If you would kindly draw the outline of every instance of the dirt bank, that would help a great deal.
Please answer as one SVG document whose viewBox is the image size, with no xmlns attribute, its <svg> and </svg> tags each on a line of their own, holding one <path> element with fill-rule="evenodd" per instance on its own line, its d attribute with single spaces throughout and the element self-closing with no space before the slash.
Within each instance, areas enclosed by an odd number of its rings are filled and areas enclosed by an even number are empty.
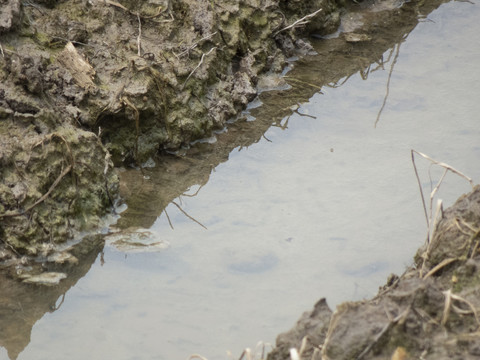
<svg viewBox="0 0 480 360">
<path fill-rule="evenodd" d="M 376 297 L 370 300 L 359 302 L 343 303 L 332 313 L 324 299 L 320 300 L 312 311 L 304 314 L 292 330 L 278 336 L 276 348 L 267 356 L 269 360 L 290 360 L 290 348 L 299 349 L 301 359 L 349 359 L 436 359 L 477 359 L 480 355 L 480 340 L 478 330 L 480 323 L 478 312 L 480 305 L 480 255 L 478 246 L 480 242 L 480 186 L 476 186 L 472 192 L 463 196 L 450 208 L 443 213 L 431 241 L 418 251 L 414 264 L 402 276 L 391 275 Z"/>
<path fill-rule="evenodd" d="M 322 34 L 336 31 L 339 19 L 338 3 L 328 0 L 292 1 L 271 0 L 227 1 L 218 2 L 185 0 L 172 2 L 167 0 L 131 1 L 54 1 L 21 2 L 17 0 L 2 0 L 0 5 L 0 236 L 2 247 L 0 261 L 24 254 L 34 255 L 51 249 L 40 244 L 56 244 L 71 238 L 78 232 L 96 228 L 101 216 L 112 210 L 118 191 L 118 179 L 113 171 L 113 164 L 139 165 L 158 152 L 177 149 L 224 126 L 226 120 L 236 115 L 257 94 L 256 85 L 259 73 L 281 71 L 285 58 L 311 49 L 299 36 L 311 31 Z M 306 16 L 302 25 L 294 22 Z"/>
</svg>

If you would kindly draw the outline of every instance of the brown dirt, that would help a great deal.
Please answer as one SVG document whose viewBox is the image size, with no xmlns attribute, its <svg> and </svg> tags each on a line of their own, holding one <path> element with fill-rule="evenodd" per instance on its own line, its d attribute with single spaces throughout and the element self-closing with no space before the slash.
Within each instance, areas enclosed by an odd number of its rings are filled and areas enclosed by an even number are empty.
<svg viewBox="0 0 480 360">
<path fill-rule="evenodd" d="M 177 149 L 224 126 L 226 120 L 237 114 L 257 93 L 256 86 L 260 73 L 281 71 L 286 57 L 311 50 L 296 30 L 275 34 L 278 30 L 321 7 L 325 10 L 310 22 L 304 30 L 320 34 L 335 31 L 339 21 L 338 4 L 330 1 L 232 0 L 224 2 L 183 0 L 170 3 L 166 0 L 135 1 L 62 1 L 48 0 L 22 3 L 18 0 L 0 0 L 0 261 L 28 272 L 29 258 L 21 255 L 36 255 L 48 271 L 64 271 L 69 277 L 48 290 L 2 277 L 2 316 L 10 325 L 1 331 L 0 337 L 9 341 L 30 328 L 86 272 L 102 248 L 103 241 L 90 237 L 70 252 L 80 261 L 67 260 L 64 264 L 48 260 L 55 245 L 73 237 L 78 231 L 96 227 L 101 217 L 110 210 L 117 196 L 119 183 L 110 156 L 115 164 L 139 164 L 158 152 Z M 290 348 L 298 348 L 302 359 L 472 359 L 480 357 L 478 326 L 480 259 L 478 252 L 480 221 L 480 187 L 476 188 L 445 212 L 431 244 L 418 251 L 414 265 L 400 277 L 392 275 L 376 297 L 368 301 L 341 304 L 333 313 L 322 298 L 312 311 L 305 313 L 292 330 L 277 337 L 277 347 L 267 356 L 271 360 L 289 359 Z M 370 66 L 371 59 L 365 55 L 365 65 L 349 61 L 353 52 L 369 50 L 370 39 L 392 26 L 399 26 L 398 39 L 383 40 L 385 48 L 398 41 L 418 23 L 418 14 L 431 12 L 441 1 L 414 2 L 361 23 L 346 36 L 333 40 L 333 47 L 316 49 L 320 54 L 337 52 L 336 66 L 332 68 L 327 55 L 321 68 L 326 84 L 334 83 L 345 76 Z M 170 160 L 164 163 L 165 168 L 176 167 L 175 176 L 185 171 L 208 180 L 208 174 L 185 159 L 178 163 Z M 263 111 L 269 111 L 274 121 L 286 116 L 277 104 L 269 104 L 269 94 L 263 93 Z M 308 86 L 297 86 L 281 108 L 287 108 L 312 91 Z M 250 129 L 240 124 L 236 136 L 225 145 L 224 160 L 233 146 L 243 145 L 242 132 Z M 34 312 L 31 322 L 20 322 L 18 308 Z M 17 355 L 29 339 L 8 351 Z M 410 13 L 411 21 L 396 22 L 404 13 Z M 297 82 L 305 84 L 309 80 L 298 75 Z M 373 57 L 377 60 L 385 50 L 381 48 Z"/>
<path fill-rule="evenodd" d="M 245 107 L 257 95 L 256 84 L 259 73 L 282 70 L 284 59 L 306 45 L 297 37 L 306 31 L 304 26 L 277 33 L 282 28 L 319 9 L 324 9 L 309 21 L 307 30 L 326 33 L 335 30 L 338 25 L 338 4 L 329 0 L 289 1 L 278 0 L 182 1 L 152 0 L 142 2 L 90 0 L 21 2 L 17 0 L 0 0 L 0 243 L 6 258 L 24 254 L 35 255 L 45 243 L 56 244 L 73 238 L 77 232 L 96 228 L 101 217 L 111 210 L 118 195 L 118 179 L 112 170 L 114 164 L 139 164 L 165 149 L 173 150 L 208 135 Z"/>
<path fill-rule="evenodd" d="M 472 192 L 461 197 L 453 206 L 446 210 L 437 226 L 433 240 L 418 251 L 414 265 L 401 276 L 391 275 L 386 285 L 380 288 L 378 295 L 371 300 L 341 304 L 333 313 L 322 299 L 313 310 L 304 314 L 293 329 L 277 337 L 277 346 L 268 356 L 269 360 L 288 360 L 290 348 L 301 349 L 304 342 L 301 359 L 345 360 L 356 359 L 477 359 L 480 355 L 480 346 L 478 310 L 480 306 L 480 255 L 479 251 L 480 237 L 480 186 L 476 186 Z"/>
</svg>

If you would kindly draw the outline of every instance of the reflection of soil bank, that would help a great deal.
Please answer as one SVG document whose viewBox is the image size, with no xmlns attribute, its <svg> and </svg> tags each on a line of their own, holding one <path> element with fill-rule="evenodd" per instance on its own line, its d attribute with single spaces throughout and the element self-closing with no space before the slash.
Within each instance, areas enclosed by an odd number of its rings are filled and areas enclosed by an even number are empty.
<svg viewBox="0 0 480 360">
<path fill-rule="evenodd" d="M 326 0 L 289 1 L 277 0 L 222 1 L 168 0 L 130 1 L 76 0 L 72 1 L 42 0 L 34 3 L 15 0 L 0 1 L 0 238 L 3 244 L 22 253 L 34 254 L 40 249 L 36 244 L 48 242 L 58 243 L 73 236 L 73 232 L 97 226 L 98 220 L 110 207 L 117 194 L 118 180 L 112 170 L 112 163 L 141 163 L 162 149 L 175 149 L 224 126 L 226 120 L 239 112 L 256 94 L 255 86 L 259 73 L 282 70 L 286 56 L 291 56 L 298 47 L 309 47 L 297 38 L 298 26 L 283 29 L 306 15 L 321 11 L 308 18 L 308 31 L 323 33 L 333 32 L 338 24 L 337 3 Z"/>
<path fill-rule="evenodd" d="M 103 239 L 96 236 L 86 238 L 70 252 L 79 260 L 74 264 L 65 264 L 61 266 L 52 262 L 44 261 L 43 266 L 44 270 L 51 272 L 60 271 L 65 273 L 66 277 L 57 286 L 49 286 L 34 284 L 21 283 L 4 273 L 0 273 L 0 346 L 6 349 L 11 360 L 17 359 L 18 356 L 30 342 L 31 331 L 36 322 L 48 313 L 60 310 L 68 290 L 76 284 L 89 270 L 103 248 Z M 23 267 L 19 266 L 16 271 L 20 272 Z"/>
<path fill-rule="evenodd" d="M 266 76 L 259 76 L 259 85 L 262 90 L 263 85 L 270 91 L 261 91 L 258 97 L 261 106 L 249 109 L 249 115 L 254 117 L 256 121 L 249 121 L 242 113 L 234 123 L 228 124 L 228 130 L 214 135 L 214 143 L 201 142 L 182 150 L 174 155 L 163 155 L 157 160 L 155 168 L 144 168 L 142 172 L 130 170 L 120 172 L 120 192 L 128 205 L 128 209 L 123 213 L 118 224 L 120 228 L 134 227 L 149 228 L 173 200 L 183 195 L 191 187 L 206 184 L 212 171 L 220 164 L 227 161 L 232 151 L 253 145 L 260 140 L 271 126 L 287 128 L 289 116 L 293 114 L 301 103 L 306 101 L 326 87 L 338 87 L 359 71 L 365 79 L 374 68 L 393 67 L 394 58 L 402 43 L 419 22 L 419 18 L 428 14 L 438 7 L 443 1 L 433 0 L 419 3 L 414 2 L 402 4 L 389 1 L 364 3 L 360 5 L 350 4 L 341 18 L 342 28 L 352 36 L 347 39 L 344 33 L 311 41 L 317 55 L 307 55 L 296 61 L 286 77 Z M 369 41 L 352 41 L 353 34 L 366 36 Z"/>
<path fill-rule="evenodd" d="M 392 275 L 376 297 L 367 301 L 341 304 L 333 314 L 324 301 L 320 300 L 312 311 L 304 314 L 293 329 L 277 338 L 277 346 L 269 355 L 268 360 L 290 359 L 290 348 L 301 349 L 303 344 L 302 359 L 448 359 L 472 359 L 480 356 L 480 339 L 478 333 L 480 322 L 477 311 L 480 307 L 480 255 L 479 251 L 480 237 L 480 186 L 476 186 L 472 192 L 462 197 L 450 208 L 445 211 L 430 243 L 419 250 L 414 263 L 400 278 Z"/>
</svg>

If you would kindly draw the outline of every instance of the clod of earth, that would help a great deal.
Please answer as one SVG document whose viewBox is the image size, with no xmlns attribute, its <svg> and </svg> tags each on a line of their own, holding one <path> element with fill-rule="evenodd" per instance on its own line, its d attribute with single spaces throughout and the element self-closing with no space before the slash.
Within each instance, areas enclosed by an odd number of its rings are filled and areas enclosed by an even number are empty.
<svg viewBox="0 0 480 360">
<path fill-rule="evenodd" d="M 290 360 L 289 348 L 300 349 L 301 359 L 343 360 L 352 359 L 472 359 L 479 356 L 480 342 L 478 335 L 480 320 L 478 313 L 480 306 L 480 235 L 480 186 L 476 185 L 472 192 L 461 197 L 451 208 L 447 209 L 438 224 L 432 242 L 435 246 L 431 248 L 426 269 L 431 270 L 441 263 L 445 264 L 429 276 L 422 272 L 423 256 L 428 244 L 418 252 L 415 264 L 401 276 L 392 276 L 385 286 L 380 289 L 378 295 L 370 300 L 342 304 L 332 313 L 323 298 L 316 304 L 313 311 L 305 313 L 292 330 L 278 336 L 276 348 L 267 356 L 269 360 Z M 453 257 L 455 261 L 443 262 Z"/>
<path fill-rule="evenodd" d="M 39 254 L 43 243 L 58 244 L 74 237 L 77 232 L 95 229 L 101 217 L 112 211 L 118 198 L 118 179 L 113 170 L 113 164 L 142 164 L 153 155 L 166 149 L 174 150 L 193 141 L 210 135 L 213 130 L 225 127 L 226 120 L 236 115 L 257 95 L 256 84 L 260 73 L 281 70 L 286 56 L 291 56 L 296 51 L 289 44 L 301 43 L 299 36 L 306 31 L 331 32 L 338 26 L 338 3 L 325 0 L 308 0 L 295 5 L 285 0 L 251 1 L 230 0 L 221 2 L 186 0 L 174 1 L 88 1 L 78 0 L 63 2 L 52 0 L 22 3 L 18 0 L 0 1 L 0 215 L 0 250 L 12 252 L 10 258 Z"/>
</svg>

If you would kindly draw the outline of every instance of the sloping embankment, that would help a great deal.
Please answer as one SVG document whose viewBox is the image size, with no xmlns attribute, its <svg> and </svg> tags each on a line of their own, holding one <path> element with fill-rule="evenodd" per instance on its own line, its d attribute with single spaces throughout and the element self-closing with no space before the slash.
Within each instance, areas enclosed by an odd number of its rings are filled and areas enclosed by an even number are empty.
<svg viewBox="0 0 480 360">
<path fill-rule="evenodd" d="M 480 305 L 480 186 L 476 185 L 472 192 L 459 198 L 456 203 L 442 214 L 431 241 L 418 251 L 413 265 L 400 277 L 392 275 L 374 299 L 359 302 L 343 303 L 332 313 L 324 299 L 320 300 L 311 312 L 304 313 L 293 329 L 277 337 L 277 347 L 268 355 L 268 360 L 290 360 L 290 348 L 296 348 L 301 352 L 301 359 L 343 360 L 360 359 L 390 359 L 395 360 L 418 359 L 477 359 L 480 355 L 479 319 L 478 312 Z"/>
<path fill-rule="evenodd" d="M 51 250 L 51 246 L 73 237 L 76 232 L 95 228 L 103 215 L 111 210 L 118 193 L 118 179 L 113 171 L 113 164 L 140 164 L 159 151 L 176 149 L 196 139 L 207 136 L 244 108 L 256 95 L 257 74 L 282 70 L 286 56 L 290 56 L 298 50 L 309 51 L 308 45 L 297 38 L 296 30 L 326 33 L 336 30 L 339 20 L 337 3 L 329 0 L 292 1 L 266 0 L 197 1 L 193 0 L 106 1 L 94 0 L 21 2 L 17 0 L 0 2 L 0 238 L 2 246 L 0 260 L 11 257 L 16 253 L 33 255 Z"/>
</svg>

